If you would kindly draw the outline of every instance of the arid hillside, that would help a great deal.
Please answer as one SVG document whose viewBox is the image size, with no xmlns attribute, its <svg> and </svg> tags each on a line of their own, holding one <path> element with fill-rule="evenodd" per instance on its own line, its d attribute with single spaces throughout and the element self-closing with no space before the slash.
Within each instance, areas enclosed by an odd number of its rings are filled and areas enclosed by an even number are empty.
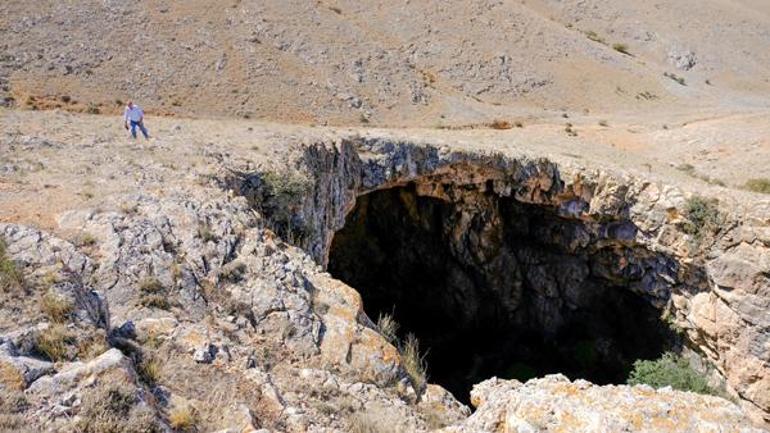
<svg viewBox="0 0 770 433">
<path fill-rule="evenodd" d="M 64 108 L 76 111 L 115 112 L 127 98 L 134 98 L 152 112 L 201 116 L 235 116 L 304 123 L 451 126 L 484 123 L 498 118 L 520 119 L 590 113 L 610 117 L 622 113 L 638 116 L 650 113 L 690 111 L 728 112 L 769 106 L 770 97 L 770 8 L 764 0 L 688 0 L 645 2 L 591 0 L 461 1 L 292 0 L 166 1 L 123 2 L 90 0 L 76 2 L 7 0 L 0 4 L 0 96 L 6 105 L 27 108 Z"/>
</svg>

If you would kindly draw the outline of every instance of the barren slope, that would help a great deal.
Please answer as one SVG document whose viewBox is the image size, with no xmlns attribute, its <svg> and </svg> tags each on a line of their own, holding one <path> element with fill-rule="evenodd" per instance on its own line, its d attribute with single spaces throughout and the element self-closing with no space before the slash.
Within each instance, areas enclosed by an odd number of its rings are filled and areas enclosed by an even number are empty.
<svg viewBox="0 0 770 433">
<path fill-rule="evenodd" d="M 234 115 L 286 121 L 379 124 L 425 126 L 487 122 L 497 117 L 559 115 L 561 110 L 640 114 L 674 110 L 733 110 L 768 105 L 770 50 L 770 19 L 763 1 L 683 0 L 658 4 L 621 1 L 403 1 L 246 1 L 212 2 L 197 0 L 185 2 L 32 2 L 12 0 L 0 4 L 4 56 L 0 71 L 4 91 L 17 106 L 45 108 L 58 105 L 78 110 L 118 111 L 118 101 L 133 97 L 153 111 L 201 115 Z M 615 44 L 627 44 L 628 55 L 612 49 Z M 664 72 L 683 78 L 685 86 L 664 76 Z"/>
</svg>

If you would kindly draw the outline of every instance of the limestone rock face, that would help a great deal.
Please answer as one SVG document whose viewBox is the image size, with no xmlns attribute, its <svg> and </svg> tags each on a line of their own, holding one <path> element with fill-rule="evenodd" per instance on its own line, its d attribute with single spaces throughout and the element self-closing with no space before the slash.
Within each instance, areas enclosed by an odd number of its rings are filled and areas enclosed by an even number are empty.
<svg viewBox="0 0 770 433">
<path fill-rule="evenodd" d="M 117 194 L 98 209 L 72 210 L 59 215 L 56 235 L 19 224 L 0 224 L 8 257 L 25 277 L 25 293 L 3 294 L 0 315 L 0 361 L 4 367 L 0 409 L 6 410 L 9 391 L 26 402 L 12 407 L 18 422 L 38 431 L 67 431 L 87 415 L 100 390 L 113 390 L 132 404 L 126 411 L 163 431 L 168 413 L 181 407 L 196 415 L 199 431 L 335 432 L 340 431 L 426 431 L 447 427 L 447 432 L 495 431 L 759 431 L 749 426 L 749 414 L 760 423 L 770 412 L 769 284 L 770 206 L 723 202 L 724 225 L 695 244 L 693 236 L 681 228 L 690 222 L 682 212 L 688 192 L 630 176 L 527 155 L 504 155 L 458 150 L 442 143 L 423 145 L 385 137 L 353 137 L 303 146 L 285 164 L 300 169 L 311 185 L 291 199 L 290 222 L 303 230 L 292 239 L 278 237 L 274 201 L 265 206 L 265 176 L 246 160 L 220 154 L 212 164 L 214 182 Z M 502 275 L 514 259 L 497 260 L 504 214 L 491 210 L 494 197 L 542 208 L 582 229 L 533 232 L 558 236 L 559 246 L 570 251 L 606 246 L 623 254 L 601 256 L 589 272 L 619 282 L 658 309 L 669 308 L 672 322 L 684 332 L 685 343 L 716 369 L 741 407 L 722 399 L 637 387 L 600 387 L 553 377 L 527 382 L 489 380 L 478 386 L 472 397 L 479 410 L 468 418 L 469 409 L 436 384 L 415 390 L 398 349 L 379 334 L 357 290 L 325 273 L 332 241 L 361 194 L 412 183 L 416 195 L 456 205 L 456 223 L 447 228 L 451 251 L 496 284 L 514 287 L 500 310 L 516 311 L 518 290 Z M 574 282 L 587 279 L 588 268 L 577 260 L 554 270 L 535 252 L 521 250 L 514 258 L 529 265 L 525 277 L 538 283 L 543 306 L 549 307 L 564 299 L 581 303 Z M 38 336 L 52 328 L 64 329 L 65 354 L 51 359 L 35 347 Z M 64 319 L 45 312 L 40 300 L 49 292 L 72 304 Z M 537 323 L 549 328 L 558 326 L 558 315 L 544 313 Z M 154 167 L 147 167 L 142 177 L 152 182 Z M 71 232 L 89 241 L 68 242 Z"/>
<path fill-rule="evenodd" d="M 547 433 L 551 432 L 580 433 L 629 432 L 660 433 L 711 432 L 758 433 L 766 431 L 752 425 L 738 406 L 721 398 L 665 389 L 655 390 L 647 386 L 598 386 L 582 380 L 572 382 L 560 375 L 552 375 L 522 383 L 515 380 L 490 379 L 475 386 L 471 394 L 472 400 L 477 409 L 463 424 L 442 429 L 443 433 L 481 432 L 490 433 Z"/>
</svg>

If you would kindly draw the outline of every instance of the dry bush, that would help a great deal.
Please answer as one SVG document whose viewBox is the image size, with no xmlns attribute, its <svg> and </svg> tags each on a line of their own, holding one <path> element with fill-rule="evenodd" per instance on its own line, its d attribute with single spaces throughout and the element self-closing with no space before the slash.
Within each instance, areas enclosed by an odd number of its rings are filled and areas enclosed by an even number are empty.
<svg viewBox="0 0 770 433">
<path fill-rule="evenodd" d="M 0 383 L 6 390 L 21 391 L 26 388 L 26 381 L 22 373 L 12 364 L 5 362 L 0 362 Z"/>
<path fill-rule="evenodd" d="M 52 292 L 48 292 L 40 299 L 40 309 L 48 318 L 51 322 L 58 323 L 64 323 L 68 321 L 74 309 L 73 303 L 66 297 Z"/>
<path fill-rule="evenodd" d="M 84 394 L 79 415 L 79 419 L 76 425 L 76 431 L 84 433 L 159 433 L 163 431 L 153 412 L 148 406 L 141 404 L 137 391 L 133 386 L 119 380 L 108 380 Z"/>
<path fill-rule="evenodd" d="M 170 410 L 168 416 L 168 421 L 172 428 L 176 431 L 185 433 L 197 431 L 198 417 L 198 413 L 196 409 L 189 405 L 185 405 L 176 407 Z"/>
<path fill-rule="evenodd" d="M 70 349 L 76 341 L 75 336 L 64 324 L 51 324 L 49 327 L 42 331 L 36 336 L 35 343 L 35 347 L 38 352 L 44 355 L 52 361 L 56 362 L 71 359 Z"/>
</svg>

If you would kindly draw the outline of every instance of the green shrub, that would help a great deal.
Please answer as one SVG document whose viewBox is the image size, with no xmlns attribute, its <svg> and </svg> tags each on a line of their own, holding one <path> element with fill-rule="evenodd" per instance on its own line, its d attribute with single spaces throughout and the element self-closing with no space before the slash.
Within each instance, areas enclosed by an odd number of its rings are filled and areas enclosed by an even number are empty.
<svg viewBox="0 0 770 433">
<path fill-rule="evenodd" d="M 699 242 L 706 235 L 715 233 L 723 222 L 723 217 L 718 208 L 718 200 L 705 198 L 701 196 L 695 195 L 686 201 L 685 208 L 685 214 L 690 222 L 684 228 L 685 232 L 694 236 L 695 240 Z"/>
<path fill-rule="evenodd" d="M 685 358 L 672 352 L 667 352 L 658 359 L 654 360 L 638 360 L 634 362 L 634 366 L 627 380 L 628 385 L 647 384 L 655 389 L 670 386 L 674 389 L 684 391 L 690 391 L 703 394 L 721 395 L 720 391 L 709 386 L 707 378 L 693 369 Z"/>
<path fill-rule="evenodd" d="M 260 175 L 262 182 L 261 193 L 256 204 L 260 211 L 267 217 L 271 224 L 271 228 L 281 237 L 288 242 L 293 244 L 300 243 L 311 235 L 310 230 L 297 215 L 302 206 L 304 198 L 310 194 L 312 189 L 312 182 L 298 171 L 292 170 L 284 170 L 280 172 L 265 172 Z"/>
<path fill-rule="evenodd" d="M 16 263 L 7 256 L 7 246 L 3 239 L 0 239 L 0 291 L 7 292 L 24 289 L 24 280 L 21 271 L 17 268 Z"/>
<path fill-rule="evenodd" d="M 744 188 L 750 191 L 767 194 L 770 194 L 770 179 L 766 178 L 753 178 L 755 179 L 750 179 L 745 183 Z"/>
</svg>

